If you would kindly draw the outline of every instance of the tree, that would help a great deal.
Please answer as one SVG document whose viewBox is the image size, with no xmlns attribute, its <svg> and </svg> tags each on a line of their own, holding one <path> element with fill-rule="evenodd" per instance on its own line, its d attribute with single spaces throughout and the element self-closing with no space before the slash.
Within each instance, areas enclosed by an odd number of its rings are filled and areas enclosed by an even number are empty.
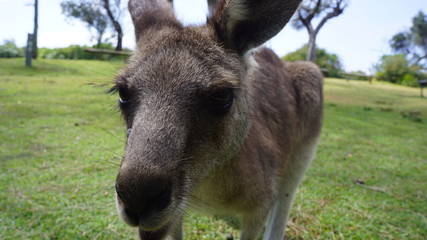
<svg viewBox="0 0 427 240">
<path fill-rule="evenodd" d="M 86 23 L 89 30 L 95 29 L 96 33 L 97 45 L 98 48 L 101 45 L 103 36 L 108 26 L 109 17 L 102 11 L 104 10 L 102 5 L 98 3 L 91 1 L 79 0 L 81 1 L 72 0 L 68 0 L 61 3 L 62 13 L 66 15 L 69 18 L 73 18 L 78 19 Z"/>
<path fill-rule="evenodd" d="M 405 54 L 399 54 L 395 55 L 386 55 L 382 56 L 379 64 L 375 66 L 376 72 L 377 70 L 376 77 L 378 80 L 387 81 L 393 83 L 410 86 L 418 86 L 417 79 L 420 79 L 426 77 L 423 73 L 418 70 L 420 70 L 419 66 L 415 65 L 411 65 L 407 59 Z"/>
<path fill-rule="evenodd" d="M 304 0 L 297 12 L 292 25 L 298 30 L 304 28 L 308 31 L 309 37 L 307 52 L 307 61 L 315 62 L 316 54 L 315 55 L 316 43 L 316 39 L 318 34 L 320 30 L 325 24 L 329 20 L 342 14 L 344 10 L 348 5 L 346 0 Z M 320 21 L 317 26 L 313 26 L 313 20 L 316 18 L 320 18 Z"/>
<path fill-rule="evenodd" d="M 34 4 L 28 4 L 28 6 L 34 6 L 34 26 L 31 41 L 31 47 L 29 55 L 32 59 L 36 59 L 37 57 L 38 44 L 37 44 L 38 26 L 38 0 L 34 0 Z"/>
<path fill-rule="evenodd" d="M 325 50 L 326 49 L 316 48 L 315 51 L 316 57 L 315 62 L 319 67 L 327 70 L 326 77 L 341 77 L 341 72 L 343 71 L 341 62 L 339 58 L 336 54 L 330 53 Z M 295 51 L 288 54 L 281 59 L 288 61 L 297 61 L 306 60 L 307 56 L 307 49 L 308 47 L 307 44 L 300 48 Z"/>
<path fill-rule="evenodd" d="M 121 1 L 119 0 L 115 0 L 115 4 L 112 9 L 110 5 L 110 1 L 108 0 L 102 0 L 104 4 L 105 5 L 103 5 L 112 24 L 117 34 L 117 44 L 115 50 L 117 51 L 121 51 L 122 49 L 122 45 L 123 31 L 121 25 L 119 21 L 120 17 L 122 11 L 120 6 Z M 114 11 L 115 13 L 112 12 Z"/>
<path fill-rule="evenodd" d="M 409 32 L 402 32 L 393 36 L 391 40 L 390 41 L 390 45 L 393 50 L 397 53 L 408 54 L 410 53 L 410 48 L 411 41 L 410 43 L 411 36 Z"/>
<path fill-rule="evenodd" d="M 38 0 L 35 0 L 34 6 L 35 10 L 34 22 L 33 39 L 33 45 L 32 54 L 33 54 L 32 58 L 35 59 L 37 58 L 38 46 L 37 42 L 38 34 Z"/>
<path fill-rule="evenodd" d="M 422 69 L 427 70 L 427 15 L 420 11 L 412 20 L 412 26 L 409 30 L 395 34 L 390 41 L 390 45 L 393 50 L 397 53 L 404 54 L 408 54 L 410 64 L 415 65 L 419 65 Z"/>
</svg>

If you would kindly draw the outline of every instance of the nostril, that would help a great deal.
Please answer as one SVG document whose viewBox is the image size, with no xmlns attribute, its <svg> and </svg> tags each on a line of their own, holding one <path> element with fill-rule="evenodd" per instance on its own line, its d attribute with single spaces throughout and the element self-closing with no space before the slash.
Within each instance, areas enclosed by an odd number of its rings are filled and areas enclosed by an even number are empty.
<svg viewBox="0 0 427 240">
<path fill-rule="evenodd" d="M 170 205 L 172 192 L 172 186 L 171 182 L 168 178 L 158 177 L 157 178 L 145 179 L 136 184 L 136 182 L 131 182 L 117 181 L 115 188 L 116 188 L 117 197 L 123 205 L 123 209 L 128 218 L 134 222 L 138 222 L 138 219 L 142 217 L 147 216 L 164 209 L 169 205 Z"/>
<path fill-rule="evenodd" d="M 157 210 L 161 210 L 168 206 L 170 202 L 171 198 L 171 193 L 172 191 L 170 181 L 169 181 L 165 179 L 158 179 L 154 181 L 153 181 L 150 186 L 147 190 L 146 192 L 148 200 L 148 204 L 150 208 L 154 208 Z"/>
<path fill-rule="evenodd" d="M 151 199 L 154 199 L 159 197 L 165 193 L 169 187 L 168 187 L 169 185 L 167 181 L 162 179 L 156 179 L 158 180 L 153 180 L 149 185 L 146 190 L 147 197 Z"/>
<path fill-rule="evenodd" d="M 159 210 L 166 208 L 170 203 L 171 197 L 171 193 L 172 191 L 171 186 L 169 183 L 167 186 L 166 184 L 156 197 L 153 198 L 153 201 L 157 201 L 156 202 L 154 206 Z"/>
</svg>

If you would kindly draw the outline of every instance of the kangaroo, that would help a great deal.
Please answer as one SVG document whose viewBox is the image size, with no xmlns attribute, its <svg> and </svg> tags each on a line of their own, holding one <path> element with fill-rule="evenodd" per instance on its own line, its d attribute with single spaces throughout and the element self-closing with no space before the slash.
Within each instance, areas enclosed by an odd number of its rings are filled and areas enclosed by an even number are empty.
<svg viewBox="0 0 427 240">
<path fill-rule="evenodd" d="M 142 240 L 183 239 L 182 224 L 186 212 L 191 210 L 205 214 L 235 216 L 241 221 L 241 240 L 255 240 L 261 233 L 265 223 L 264 240 L 283 240 L 288 217 L 296 190 L 306 169 L 313 158 L 321 129 L 322 109 L 322 75 L 317 66 L 307 62 L 290 63 L 281 61 L 271 50 L 259 46 L 275 35 L 284 27 L 298 7 L 300 0 L 224 0 L 217 3 L 210 14 L 205 25 L 184 27 L 176 18 L 170 0 L 130 0 L 128 6 L 135 28 L 137 46 L 128 63 L 116 76 L 115 85 L 110 91 L 119 93 L 119 106 L 128 131 L 125 151 L 115 185 L 117 207 L 120 215 L 127 224 L 138 228 Z"/>
</svg>

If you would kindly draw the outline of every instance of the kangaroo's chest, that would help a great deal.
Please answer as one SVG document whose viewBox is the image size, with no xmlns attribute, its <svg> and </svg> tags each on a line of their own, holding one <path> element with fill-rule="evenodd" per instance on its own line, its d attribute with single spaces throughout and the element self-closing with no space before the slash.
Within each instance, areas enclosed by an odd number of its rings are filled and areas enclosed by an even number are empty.
<svg viewBox="0 0 427 240">
<path fill-rule="evenodd" d="M 210 215 L 218 215 L 239 216 L 255 210 L 261 208 L 274 199 L 275 191 L 275 179 L 270 176 L 275 173 L 266 173 L 264 167 L 255 163 L 251 163 L 251 159 L 246 159 L 247 162 L 241 161 L 237 161 L 246 165 L 247 167 L 243 168 L 232 163 L 213 171 L 196 189 L 191 195 L 190 200 L 190 208 L 200 213 Z"/>
</svg>

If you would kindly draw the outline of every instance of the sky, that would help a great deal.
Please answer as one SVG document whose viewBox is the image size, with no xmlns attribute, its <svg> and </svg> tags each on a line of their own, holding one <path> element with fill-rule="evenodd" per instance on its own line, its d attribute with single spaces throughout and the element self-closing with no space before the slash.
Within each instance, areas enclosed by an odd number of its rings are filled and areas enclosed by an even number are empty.
<svg viewBox="0 0 427 240">
<path fill-rule="evenodd" d="M 346 71 L 353 71 L 360 70 L 366 73 L 372 73 L 372 66 L 377 63 L 382 55 L 391 53 L 388 42 L 394 34 L 409 29 L 412 19 L 420 10 L 427 14 L 427 0 L 350 0 L 350 4 L 345 10 L 343 14 L 327 22 L 318 35 L 316 45 L 338 55 Z M 91 45 L 95 43 L 84 24 L 76 20 L 67 20 L 61 12 L 60 4 L 61 0 L 39 0 L 39 24 L 38 41 L 39 47 L 47 47 L 52 48 L 68 46 L 72 44 Z M 18 46 L 25 46 L 27 34 L 33 32 L 33 21 L 34 15 L 33 0 L 0 0 L 0 45 L 6 40 L 13 39 Z M 308 41 L 308 35 L 305 29 L 298 31 L 292 28 L 289 24 L 278 34 L 274 38 L 267 42 L 266 46 L 272 48 L 280 57 L 299 48 Z M 207 7 L 205 0 L 174 0 L 178 18 L 186 24 L 203 24 L 206 18 Z M 134 48 L 134 36 L 132 23 L 127 12 L 123 19 L 125 35 L 123 41 L 125 47 Z"/>
</svg>

